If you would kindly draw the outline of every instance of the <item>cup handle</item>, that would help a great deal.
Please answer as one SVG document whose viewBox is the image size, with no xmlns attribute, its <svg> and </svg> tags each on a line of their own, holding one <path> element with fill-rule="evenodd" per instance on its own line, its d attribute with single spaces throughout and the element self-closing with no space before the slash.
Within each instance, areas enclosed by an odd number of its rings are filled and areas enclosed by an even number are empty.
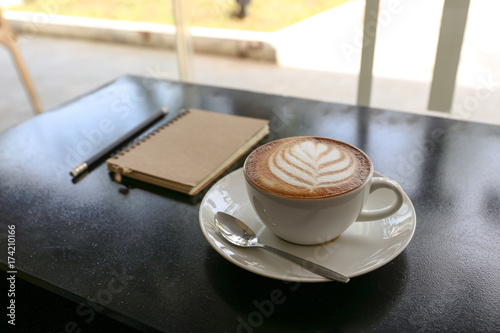
<svg viewBox="0 0 500 333">
<path fill-rule="evenodd" d="M 370 210 L 363 209 L 356 221 L 361 222 L 369 221 L 378 220 L 391 216 L 399 210 L 403 203 L 403 191 L 397 182 L 387 178 L 378 177 L 374 177 L 370 189 L 370 194 L 378 189 L 385 188 L 390 190 L 395 193 L 396 197 L 395 201 L 388 206 L 380 209 Z"/>
</svg>

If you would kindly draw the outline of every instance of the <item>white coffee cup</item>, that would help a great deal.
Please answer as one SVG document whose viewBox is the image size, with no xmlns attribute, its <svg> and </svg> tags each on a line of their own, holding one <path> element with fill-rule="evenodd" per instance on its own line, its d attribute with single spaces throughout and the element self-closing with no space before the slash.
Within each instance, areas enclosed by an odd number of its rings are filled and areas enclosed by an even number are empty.
<svg viewBox="0 0 500 333">
<path fill-rule="evenodd" d="M 244 167 L 245 182 L 250 201 L 259 218 L 275 235 L 289 242 L 304 245 L 315 245 L 330 241 L 338 237 L 355 222 L 379 220 L 390 216 L 397 212 L 403 203 L 403 191 L 397 183 L 387 178 L 373 176 L 373 164 L 367 155 L 356 147 L 329 138 L 309 137 L 290 137 L 265 144 L 255 150 L 247 157 Z M 373 210 L 363 209 L 369 194 L 381 188 L 390 189 L 395 195 L 394 201 L 384 208 Z M 318 166 L 327 165 L 320 170 L 328 170 L 314 177 L 304 171 L 311 159 Z M 317 178 L 323 181 L 318 185 L 309 185 Z M 308 179 L 296 178 L 296 174 Z M 306 158 L 310 159 L 302 164 Z"/>
</svg>

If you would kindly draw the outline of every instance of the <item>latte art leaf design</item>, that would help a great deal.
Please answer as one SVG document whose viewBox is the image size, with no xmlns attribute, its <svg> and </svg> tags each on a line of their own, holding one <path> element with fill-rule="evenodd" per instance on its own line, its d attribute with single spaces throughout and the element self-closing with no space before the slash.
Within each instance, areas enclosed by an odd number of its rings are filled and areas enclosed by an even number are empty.
<svg viewBox="0 0 500 333">
<path fill-rule="evenodd" d="M 296 186 L 312 190 L 323 187 L 338 185 L 350 179 L 356 173 L 356 165 L 352 156 L 344 151 L 336 147 L 318 142 L 307 141 L 302 142 L 280 151 L 275 152 L 270 156 L 269 163 L 269 167 L 271 171 L 276 177 L 290 185 Z"/>
</svg>

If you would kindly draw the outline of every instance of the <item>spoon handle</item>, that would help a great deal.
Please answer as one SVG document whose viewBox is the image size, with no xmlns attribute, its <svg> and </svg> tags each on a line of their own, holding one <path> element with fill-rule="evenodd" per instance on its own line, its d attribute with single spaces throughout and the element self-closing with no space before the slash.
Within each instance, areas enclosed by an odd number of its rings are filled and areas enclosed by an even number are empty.
<svg viewBox="0 0 500 333">
<path fill-rule="evenodd" d="M 260 248 L 261 247 L 266 250 L 275 254 L 283 257 L 314 273 L 332 280 L 345 283 L 349 282 L 349 278 L 341 274 L 307 260 L 301 258 L 272 247 L 264 244 L 260 244 Z"/>
</svg>

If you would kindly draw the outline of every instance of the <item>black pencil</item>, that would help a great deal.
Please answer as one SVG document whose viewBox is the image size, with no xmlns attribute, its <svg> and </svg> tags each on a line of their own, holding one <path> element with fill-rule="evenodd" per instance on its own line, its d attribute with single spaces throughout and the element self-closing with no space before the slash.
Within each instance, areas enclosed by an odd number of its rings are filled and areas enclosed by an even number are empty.
<svg viewBox="0 0 500 333">
<path fill-rule="evenodd" d="M 142 132 L 154 123 L 164 117 L 167 113 L 167 108 L 163 108 L 152 115 L 136 127 L 104 148 L 98 153 L 93 156 L 86 161 L 80 164 L 74 168 L 70 171 L 70 175 L 74 177 L 78 176 L 92 167 L 102 159 L 108 156 L 118 148 L 123 145 L 137 135 Z"/>
</svg>

